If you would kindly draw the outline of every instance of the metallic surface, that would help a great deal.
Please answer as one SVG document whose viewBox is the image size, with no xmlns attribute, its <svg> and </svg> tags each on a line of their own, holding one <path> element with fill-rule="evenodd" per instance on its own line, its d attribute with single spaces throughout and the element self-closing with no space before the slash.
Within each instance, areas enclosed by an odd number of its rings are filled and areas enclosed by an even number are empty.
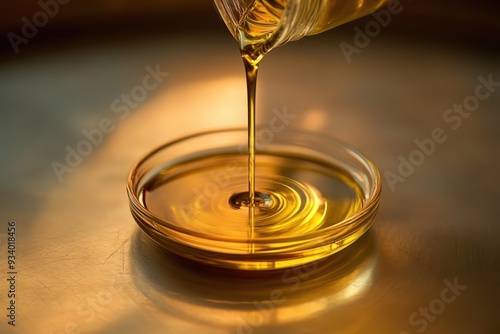
<svg viewBox="0 0 500 334">
<path fill-rule="evenodd" d="M 278 113 L 293 115 L 286 126 L 330 134 L 355 146 L 375 162 L 385 180 L 380 212 L 370 232 L 348 249 L 321 262 L 279 273 L 244 274 L 214 269 L 186 261 L 158 248 L 141 233 L 130 215 L 125 190 L 126 175 L 134 161 L 154 147 L 185 134 L 222 127 L 246 124 L 243 66 L 235 44 L 228 35 L 188 35 L 53 51 L 0 64 L 1 141 L 0 302 L 0 333 L 218 333 L 500 333 L 500 233 L 498 215 L 500 161 L 498 157 L 500 86 L 494 86 L 474 110 L 450 121 L 448 111 L 454 104 L 473 103 L 480 77 L 500 81 L 498 53 L 378 37 L 348 64 L 338 46 L 341 41 L 352 42 L 352 36 L 329 36 L 306 39 L 276 50 L 262 62 L 258 96 L 258 121 L 264 129 Z M 16 221 L 16 328 L 7 324 L 7 222 Z M 66 163 L 68 151 L 79 148 L 87 154 L 57 177 L 52 162 Z M 105 118 L 109 133 L 102 132 L 102 142 L 85 148 L 86 133 L 99 128 Z M 126 95 L 142 96 L 140 86 L 148 86 L 146 98 L 125 104 Z M 145 76 L 158 69 L 169 74 L 157 77 L 158 86 Z M 399 167 L 402 159 L 415 162 L 415 167 Z M 482 97 L 489 91 L 479 88 Z"/>
</svg>

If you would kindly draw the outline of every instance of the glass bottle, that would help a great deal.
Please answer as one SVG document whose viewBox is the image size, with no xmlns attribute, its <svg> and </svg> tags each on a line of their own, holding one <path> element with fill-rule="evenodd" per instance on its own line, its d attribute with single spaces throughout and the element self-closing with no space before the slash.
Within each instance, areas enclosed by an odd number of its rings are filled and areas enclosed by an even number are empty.
<svg viewBox="0 0 500 334">
<path fill-rule="evenodd" d="M 239 43 L 242 52 L 251 55 L 253 59 L 260 58 L 272 49 L 276 47 L 301 38 L 307 35 L 314 35 L 373 12 L 389 0 L 214 0 L 217 8 L 229 30 Z"/>
</svg>

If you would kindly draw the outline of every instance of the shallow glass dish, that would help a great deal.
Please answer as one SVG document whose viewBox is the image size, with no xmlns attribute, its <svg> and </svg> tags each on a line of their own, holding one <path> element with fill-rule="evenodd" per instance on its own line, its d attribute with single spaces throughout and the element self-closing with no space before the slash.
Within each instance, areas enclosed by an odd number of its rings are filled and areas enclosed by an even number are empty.
<svg viewBox="0 0 500 334">
<path fill-rule="evenodd" d="M 328 256 L 350 245 L 369 229 L 377 213 L 381 190 L 381 179 L 376 167 L 358 151 L 331 137 L 302 131 L 285 131 L 274 134 L 256 145 L 256 191 L 269 192 L 276 189 L 276 194 L 268 197 L 276 209 L 271 212 L 264 208 L 233 208 L 229 202 L 230 195 L 245 190 L 247 158 L 246 150 L 247 128 L 236 128 L 199 133 L 170 142 L 154 150 L 135 163 L 128 176 L 127 191 L 132 215 L 142 230 L 159 244 L 174 253 L 209 265 L 242 270 L 270 270 L 302 265 Z"/>
</svg>

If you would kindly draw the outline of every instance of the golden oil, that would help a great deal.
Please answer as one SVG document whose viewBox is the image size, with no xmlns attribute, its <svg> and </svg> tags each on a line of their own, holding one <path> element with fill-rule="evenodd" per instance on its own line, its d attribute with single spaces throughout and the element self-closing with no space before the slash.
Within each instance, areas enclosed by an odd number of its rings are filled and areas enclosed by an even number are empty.
<svg viewBox="0 0 500 334">
<path fill-rule="evenodd" d="M 256 175 L 256 204 L 249 207 L 246 196 L 247 174 L 247 158 L 241 155 L 216 155 L 204 157 L 178 165 L 175 172 L 161 173 L 149 181 L 142 195 L 145 207 L 163 221 L 171 222 L 176 228 L 192 231 L 208 236 L 215 236 L 219 239 L 248 240 L 247 244 L 234 244 L 230 251 L 240 253 L 263 252 L 268 246 L 253 241 L 277 238 L 287 238 L 299 236 L 330 227 L 349 218 L 363 206 L 363 194 L 360 187 L 346 171 L 331 168 L 318 161 L 306 159 L 302 156 L 289 153 L 275 153 L 271 154 L 257 154 Z M 207 243 L 206 249 L 215 252 L 227 252 L 220 247 Z M 244 194 L 240 199 L 234 194 Z"/>
</svg>

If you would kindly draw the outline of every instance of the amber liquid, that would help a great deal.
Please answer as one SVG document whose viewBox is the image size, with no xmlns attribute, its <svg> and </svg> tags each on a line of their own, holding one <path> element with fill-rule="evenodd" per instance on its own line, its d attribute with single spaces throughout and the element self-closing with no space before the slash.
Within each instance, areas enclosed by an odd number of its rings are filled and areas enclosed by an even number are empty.
<svg viewBox="0 0 500 334">
<path fill-rule="evenodd" d="M 247 181 L 247 156 L 236 153 L 209 155 L 176 166 L 174 170 L 157 174 L 145 187 L 142 199 L 150 212 L 180 229 L 188 230 L 207 237 L 207 241 L 198 247 L 214 252 L 244 254 L 267 251 L 270 245 L 263 243 L 253 243 L 257 240 L 273 240 L 303 235 L 307 233 L 337 225 L 360 210 L 363 204 L 363 193 L 359 186 L 345 170 L 332 168 L 321 162 L 288 152 L 257 153 L 257 158 L 255 187 L 259 203 L 249 207 L 248 203 L 235 205 L 238 201 L 236 194 L 242 194 L 245 201 Z M 209 237 L 233 240 L 247 240 L 247 243 L 234 243 L 231 249 L 223 249 L 210 242 Z M 230 198 L 234 200 L 234 204 L 228 203 Z"/>
</svg>

